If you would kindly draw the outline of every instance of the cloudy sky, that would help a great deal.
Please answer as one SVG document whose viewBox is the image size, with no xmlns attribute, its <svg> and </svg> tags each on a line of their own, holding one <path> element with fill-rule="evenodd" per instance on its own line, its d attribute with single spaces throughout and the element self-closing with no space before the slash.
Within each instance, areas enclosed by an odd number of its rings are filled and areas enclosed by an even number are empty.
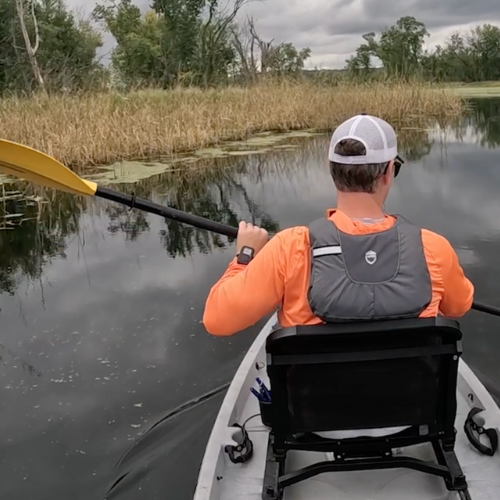
<svg viewBox="0 0 500 500">
<path fill-rule="evenodd" d="M 456 30 L 466 31 L 475 25 L 487 22 L 500 25 L 500 12 L 498 0 L 360 0 L 257 0 L 244 7 L 241 12 L 242 16 L 253 15 L 260 34 L 266 39 L 273 39 L 277 42 L 288 41 L 293 43 L 299 48 L 307 46 L 313 51 L 308 67 L 340 68 L 361 42 L 361 35 L 370 31 L 378 31 L 395 23 L 401 16 L 412 15 L 426 24 L 431 36 L 426 42 L 429 47 L 442 43 Z M 90 13 L 96 0 L 66 0 L 71 7 L 83 8 Z M 150 4 L 150 0 L 135 0 L 140 7 L 146 10 Z M 106 52 L 112 47 L 112 40 L 106 39 Z M 221 0 L 221 6 L 227 0 Z"/>
</svg>

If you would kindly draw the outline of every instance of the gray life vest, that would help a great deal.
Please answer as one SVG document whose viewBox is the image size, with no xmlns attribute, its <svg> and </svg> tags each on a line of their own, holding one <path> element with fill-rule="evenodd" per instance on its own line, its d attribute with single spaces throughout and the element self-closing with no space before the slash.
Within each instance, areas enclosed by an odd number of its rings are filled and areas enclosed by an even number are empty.
<svg viewBox="0 0 500 500">
<path fill-rule="evenodd" d="M 324 218 L 312 222 L 309 227 L 311 254 L 311 264 L 308 297 L 310 306 L 314 314 L 326 322 L 366 321 L 374 320 L 410 318 L 417 317 L 430 303 L 432 296 L 432 285 L 424 253 L 420 229 L 398 216 L 393 226 L 387 230 L 371 234 L 351 235 L 340 231 L 331 220 Z"/>
</svg>

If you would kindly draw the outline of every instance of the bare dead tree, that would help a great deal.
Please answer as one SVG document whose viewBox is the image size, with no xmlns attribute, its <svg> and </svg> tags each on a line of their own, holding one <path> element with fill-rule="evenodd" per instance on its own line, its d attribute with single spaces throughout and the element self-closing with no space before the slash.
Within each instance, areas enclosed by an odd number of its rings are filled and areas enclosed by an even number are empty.
<svg viewBox="0 0 500 500">
<path fill-rule="evenodd" d="M 226 9 L 218 10 L 218 6 L 219 0 L 209 0 L 208 5 L 208 15 L 202 29 L 202 52 L 205 58 L 210 58 L 216 56 L 210 48 L 216 47 L 227 34 L 229 32 L 230 34 L 234 19 L 245 5 L 258 0 L 234 0 L 233 6 L 231 10 Z M 208 72 L 216 63 L 215 60 L 210 63 L 205 65 L 204 83 L 207 84 Z"/>
<path fill-rule="evenodd" d="M 13 70 L 22 76 L 23 81 L 24 80 L 25 87 L 27 90 L 30 86 L 30 81 L 28 75 L 24 69 L 21 61 L 23 57 L 21 53 L 24 49 L 22 47 L 18 46 L 16 38 L 16 24 L 14 19 L 12 19 L 10 24 L 11 32 L 12 46 L 14 50 L 16 58 L 16 64 Z"/>
<path fill-rule="evenodd" d="M 244 23 L 237 24 L 233 23 L 230 29 L 232 37 L 232 43 L 234 48 L 238 54 L 240 61 L 242 74 L 249 80 L 254 82 L 257 78 L 258 74 L 265 75 L 270 70 L 274 39 L 267 42 L 258 34 L 253 17 L 247 17 Z"/>
<path fill-rule="evenodd" d="M 255 61 L 255 39 L 250 33 L 248 23 L 240 24 L 232 23 L 230 26 L 231 40 L 232 44 L 238 55 L 241 68 L 244 78 L 248 81 L 255 81 L 257 77 L 257 69 Z"/>
<path fill-rule="evenodd" d="M 35 34 L 35 42 L 33 45 L 26 26 L 25 17 L 25 0 L 15 0 L 16 4 L 16 9 L 28 57 L 35 79 L 37 83 L 44 93 L 46 92 L 44 79 L 36 56 L 40 43 L 40 36 L 35 11 L 35 0 L 30 0 L 31 10 Z"/>
<path fill-rule="evenodd" d="M 269 58 L 270 52 L 274 39 L 268 42 L 266 42 L 258 35 L 253 18 L 247 18 L 248 23 L 251 35 L 260 49 L 260 70 L 262 75 L 266 74 L 269 68 Z"/>
</svg>

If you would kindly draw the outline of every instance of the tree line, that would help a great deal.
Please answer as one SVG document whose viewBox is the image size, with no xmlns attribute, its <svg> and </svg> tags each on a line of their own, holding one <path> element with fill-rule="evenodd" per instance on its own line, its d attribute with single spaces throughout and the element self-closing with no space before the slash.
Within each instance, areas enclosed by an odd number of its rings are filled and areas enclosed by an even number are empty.
<svg viewBox="0 0 500 500">
<path fill-rule="evenodd" d="M 424 23 L 411 16 L 404 16 L 393 25 L 377 34 L 373 31 L 362 36 L 364 42 L 357 48 L 355 54 L 346 61 L 346 70 L 349 75 L 360 78 L 367 78 L 380 75 L 405 79 L 419 78 L 432 81 L 445 82 L 472 82 L 500 80 L 500 27 L 490 24 L 477 25 L 467 33 L 454 32 L 443 45 L 438 45 L 432 50 L 425 49 L 425 41 L 430 35 Z"/>
<path fill-rule="evenodd" d="M 78 15 L 68 9 L 63 0 L 0 0 L 0 93 L 30 93 L 36 90 L 49 93 L 93 90 L 114 87 L 134 88 L 148 86 L 166 88 L 176 85 L 212 86 L 256 80 L 259 74 L 288 75 L 300 73 L 310 55 L 310 49 L 306 48 L 299 50 L 290 43 L 264 39 L 259 34 L 254 20 L 250 17 L 237 22 L 236 17 L 243 6 L 254 0 L 235 0 L 232 9 L 221 8 L 218 0 L 153 0 L 150 10 L 145 14 L 130 0 L 102 0 L 89 16 Z M 103 32 L 109 32 L 117 42 L 111 54 L 111 64 L 104 64 L 97 54 L 103 43 Z"/>
<path fill-rule="evenodd" d="M 152 0 L 151 9 L 145 14 L 130 0 L 102 0 L 88 16 L 70 11 L 63 0 L 0 0 L 0 93 L 28 94 L 37 91 L 48 93 L 99 90 L 110 88 L 170 87 L 178 85 L 191 85 L 203 87 L 253 82 L 264 76 L 318 76 L 318 71 L 304 71 L 304 63 L 312 56 L 309 48 L 298 48 L 289 42 L 263 38 L 253 18 L 238 15 L 243 7 L 254 0 L 235 0 L 231 8 L 221 8 L 219 0 Z M 386 77 L 407 79 L 420 78 L 433 81 L 460 81 L 469 82 L 500 79 L 500 28 L 489 24 L 478 26 L 467 34 L 455 33 L 445 44 L 430 51 L 424 49 L 429 33 L 423 23 L 410 16 L 404 16 L 394 25 L 378 33 L 367 33 L 354 55 L 347 60 L 344 70 L 334 72 L 337 77 L 363 79 Z M 105 32 L 110 33 L 117 42 L 107 63 L 98 57 Z"/>
<path fill-rule="evenodd" d="M 0 0 L 0 93 L 11 92 L 30 92 L 36 89 L 86 89 L 92 82 L 102 78 L 106 71 L 99 63 L 96 56 L 97 50 L 102 44 L 101 36 L 95 29 L 89 19 L 78 18 L 66 8 L 61 0 Z"/>
</svg>

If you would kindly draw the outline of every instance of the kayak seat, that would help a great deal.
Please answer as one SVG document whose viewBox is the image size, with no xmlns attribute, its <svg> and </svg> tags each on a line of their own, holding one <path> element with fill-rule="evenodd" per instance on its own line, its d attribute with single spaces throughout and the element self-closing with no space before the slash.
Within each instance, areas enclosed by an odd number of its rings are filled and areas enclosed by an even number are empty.
<svg viewBox="0 0 500 500">
<path fill-rule="evenodd" d="M 449 491 L 459 491 L 462 498 L 468 498 L 467 483 L 454 451 L 456 432 L 454 426 L 457 408 L 456 394 L 459 358 L 462 353 L 461 341 L 462 335 L 458 322 L 447 318 L 434 318 L 328 324 L 277 329 L 270 334 L 266 341 L 267 366 L 272 400 L 267 416 L 270 431 L 262 496 L 264 500 L 281 500 L 285 488 L 321 473 L 343 471 L 383 469 L 404 467 L 442 477 Z M 289 450 L 312 451 L 330 453 L 334 460 L 322 461 L 299 470 L 287 470 L 286 457 Z M 421 461 L 393 451 L 423 443 L 433 446 L 436 462 Z M 344 438 L 324 438 L 317 433 L 358 431 L 359 436 Z M 368 431 L 390 428 L 399 429 L 395 434 L 374 435 Z"/>
</svg>

